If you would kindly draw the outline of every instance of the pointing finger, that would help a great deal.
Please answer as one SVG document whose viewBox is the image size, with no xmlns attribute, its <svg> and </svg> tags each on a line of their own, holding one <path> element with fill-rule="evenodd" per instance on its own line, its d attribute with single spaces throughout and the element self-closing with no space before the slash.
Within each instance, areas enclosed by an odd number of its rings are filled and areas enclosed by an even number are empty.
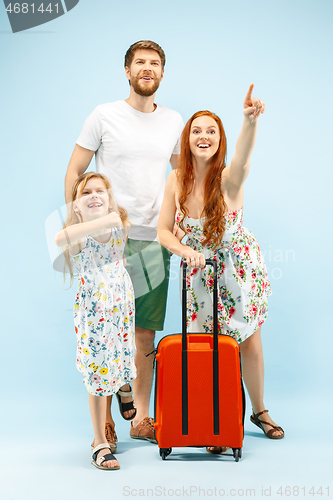
<svg viewBox="0 0 333 500">
<path fill-rule="evenodd" d="M 253 99 L 252 98 L 252 91 L 253 93 L 254 84 L 252 84 L 250 85 L 245 98 L 246 101 L 249 100 Z"/>
</svg>

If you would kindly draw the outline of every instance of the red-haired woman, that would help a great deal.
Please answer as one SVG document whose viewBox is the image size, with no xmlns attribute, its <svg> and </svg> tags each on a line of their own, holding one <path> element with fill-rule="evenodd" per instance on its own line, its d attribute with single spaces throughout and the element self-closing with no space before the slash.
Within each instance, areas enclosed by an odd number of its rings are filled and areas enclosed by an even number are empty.
<svg viewBox="0 0 333 500">
<path fill-rule="evenodd" d="M 252 404 L 251 421 L 263 430 L 266 436 L 272 439 L 284 438 L 284 430 L 275 424 L 268 414 L 263 402 L 264 367 L 261 337 L 261 327 L 267 316 L 267 303 L 271 290 L 264 260 L 256 239 L 250 231 L 243 227 L 243 184 L 249 172 L 251 154 L 255 144 L 258 119 L 266 107 L 262 101 L 252 96 L 253 83 L 249 88 L 244 101 L 244 121 L 236 147 L 236 151 L 229 165 L 225 166 L 226 146 L 226 137 L 220 118 L 208 111 L 200 111 L 194 114 L 186 124 L 183 132 L 179 168 L 171 172 L 167 181 L 158 226 L 158 237 L 161 244 L 173 253 L 183 258 L 192 269 L 190 275 L 190 288 L 188 292 L 187 322 L 189 331 L 212 332 L 212 299 L 213 273 L 211 267 L 205 268 L 205 259 L 214 258 L 218 264 L 218 311 L 219 331 L 235 338 L 240 344 L 243 376 Z M 227 449 L 218 447 L 208 447 L 207 451 L 220 454 Z M 180 242 L 183 235 L 187 236 L 186 246 Z M 178 226 L 176 233 L 173 229 L 175 220 Z"/>
</svg>

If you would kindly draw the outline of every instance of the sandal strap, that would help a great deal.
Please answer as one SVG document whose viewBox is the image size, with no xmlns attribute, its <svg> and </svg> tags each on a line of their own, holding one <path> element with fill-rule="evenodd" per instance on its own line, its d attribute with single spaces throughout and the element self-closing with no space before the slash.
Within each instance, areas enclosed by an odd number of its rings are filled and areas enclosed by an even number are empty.
<svg viewBox="0 0 333 500">
<path fill-rule="evenodd" d="M 259 419 L 257 419 L 258 422 L 262 424 L 271 426 L 273 428 L 268 431 L 269 432 L 271 432 L 273 430 L 284 430 L 281 427 L 277 426 L 274 425 L 268 422 L 263 421 Z"/>
<path fill-rule="evenodd" d="M 262 411 L 257 413 L 257 414 L 253 413 L 251 416 L 251 421 L 256 425 L 261 428 L 266 436 L 273 439 L 278 439 L 284 436 L 284 432 L 283 427 L 277 426 L 269 422 L 267 422 L 258 418 L 258 416 L 268 412 L 266 409 Z M 283 435 L 277 436 L 273 436 L 273 434 L 277 431 L 282 431 Z M 265 425 L 269 426 L 272 428 L 267 431 L 266 431 L 263 426 Z"/>
<path fill-rule="evenodd" d="M 111 453 L 108 453 L 108 454 L 101 456 L 96 459 L 97 458 L 94 458 L 96 462 L 99 466 L 102 465 L 103 462 L 111 460 L 116 460 L 115 456 Z"/>
<path fill-rule="evenodd" d="M 122 411 L 127 411 L 133 409 L 135 409 L 135 407 L 133 403 L 133 401 L 126 403 L 122 403 L 121 401 L 121 405 Z"/>
<path fill-rule="evenodd" d="M 92 451 L 93 455 L 97 452 L 104 448 L 106 448 L 110 449 L 110 447 L 109 443 L 105 442 L 103 443 L 102 443 L 94 447 Z"/>
<path fill-rule="evenodd" d="M 133 392 L 131 387 L 130 391 L 121 391 L 120 388 L 117 392 L 118 395 L 122 397 L 128 397 L 133 395 Z"/>
<path fill-rule="evenodd" d="M 274 432 L 278 430 L 284 432 L 282 428 L 279 426 L 277 426 L 269 422 L 264 421 L 258 418 L 259 415 L 263 414 L 268 412 L 270 410 L 263 410 L 263 411 L 256 414 L 253 413 L 253 420 L 257 423 L 259 423 L 264 425 L 268 425 L 272 427 L 273 428 L 266 432 L 267 435 L 271 435 Z"/>
<path fill-rule="evenodd" d="M 282 428 L 279 426 L 273 426 L 273 428 L 268 431 L 267 431 L 266 435 L 270 437 L 273 433 L 277 431 L 281 431 L 284 432 Z"/>
<path fill-rule="evenodd" d="M 265 413 L 267 413 L 270 411 L 266 409 L 262 410 L 264 411 L 258 412 L 256 415 L 253 411 L 253 417 L 256 418 Z"/>
</svg>

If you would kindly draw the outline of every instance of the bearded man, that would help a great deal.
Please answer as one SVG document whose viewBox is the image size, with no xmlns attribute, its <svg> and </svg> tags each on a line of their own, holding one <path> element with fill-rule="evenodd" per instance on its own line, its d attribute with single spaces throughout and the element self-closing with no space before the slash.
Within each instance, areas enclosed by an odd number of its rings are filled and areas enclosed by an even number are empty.
<svg viewBox="0 0 333 500">
<path fill-rule="evenodd" d="M 128 99 L 100 105 L 86 119 L 69 163 L 65 180 L 65 195 L 67 204 L 71 199 L 71 190 L 76 178 L 85 172 L 95 153 L 97 172 L 108 176 L 117 202 L 127 210 L 131 227 L 126 249 L 127 269 L 132 279 L 136 299 L 135 322 L 135 332 L 137 377 L 133 384 L 136 410 L 125 410 L 127 403 L 131 403 L 132 398 L 120 396 L 125 420 L 132 420 L 130 437 L 154 442 L 153 418 L 149 418 L 149 404 L 153 375 L 153 356 L 145 357 L 154 350 L 155 330 L 163 330 L 167 297 L 169 270 L 169 253 L 156 240 L 158 218 L 164 191 L 166 170 L 169 160 L 172 168 L 176 168 L 180 151 L 180 137 L 183 127 L 183 121 L 179 113 L 155 103 L 155 94 L 164 75 L 165 55 L 161 47 L 154 42 L 145 40 L 134 43 L 127 51 L 125 57 L 125 72 L 130 85 L 130 94 Z M 106 437 L 114 453 L 117 439 L 110 408 L 112 398 L 107 396 L 106 413 Z"/>
</svg>

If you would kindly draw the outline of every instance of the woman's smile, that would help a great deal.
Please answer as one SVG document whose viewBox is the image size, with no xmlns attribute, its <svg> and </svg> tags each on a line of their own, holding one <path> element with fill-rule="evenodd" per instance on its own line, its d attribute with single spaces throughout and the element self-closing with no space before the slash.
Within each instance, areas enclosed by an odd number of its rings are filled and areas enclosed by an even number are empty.
<svg viewBox="0 0 333 500">
<path fill-rule="evenodd" d="M 189 139 L 191 152 L 194 158 L 208 160 L 214 156 L 218 149 L 220 140 L 220 135 L 218 126 L 214 119 L 208 116 L 202 116 L 193 120 Z"/>
</svg>

